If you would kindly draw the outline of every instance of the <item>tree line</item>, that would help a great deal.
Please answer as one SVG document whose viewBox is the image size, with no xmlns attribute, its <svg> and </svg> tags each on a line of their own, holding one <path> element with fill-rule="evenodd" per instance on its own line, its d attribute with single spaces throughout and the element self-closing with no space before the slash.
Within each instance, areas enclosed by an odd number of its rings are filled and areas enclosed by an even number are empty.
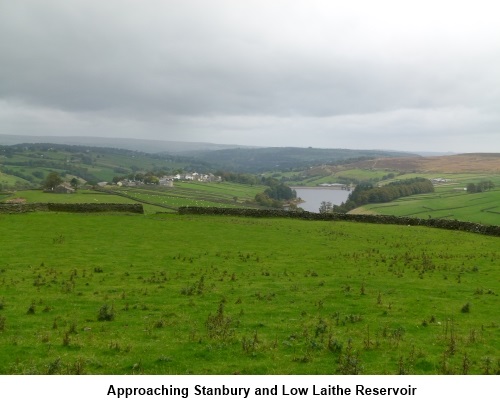
<svg viewBox="0 0 500 405">
<path fill-rule="evenodd" d="M 491 181 L 482 181 L 478 183 L 468 183 L 466 189 L 467 193 L 476 193 L 480 192 L 489 191 L 494 188 L 494 183 Z"/>
<path fill-rule="evenodd" d="M 269 186 L 262 193 L 258 193 L 255 197 L 255 201 L 260 205 L 265 207 L 282 208 L 285 201 L 289 201 L 297 198 L 296 191 L 287 186 L 283 183 L 275 179 L 268 177 L 270 178 L 263 178 L 264 184 Z"/>
<path fill-rule="evenodd" d="M 287 186 L 284 182 L 272 177 L 261 176 L 245 173 L 238 173 L 220 170 L 215 173 L 222 178 L 222 180 L 241 184 L 252 185 L 264 185 L 268 187 L 262 192 L 256 194 L 255 200 L 260 206 L 275 208 L 282 208 L 285 201 L 296 199 L 296 191 Z"/>
<path fill-rule="evenodd" d="M 429 193 L 434 192 L 434 186 L 430 180 L 422 178 L 414 178 L 412 179 L 402 180 L 378 187 L 376 187 L 372 184 L 368 183 L 362 183 L 357 186 L 345 202 L 339 205 L 333 205 L 326 202 L 322 202 L 320 208 L 321 213 L 333 212 L 344 213 L 363 205 L 371 203 L 383 203 L 392 201 L 399 198 L 417 194 Z"/>
</svg>

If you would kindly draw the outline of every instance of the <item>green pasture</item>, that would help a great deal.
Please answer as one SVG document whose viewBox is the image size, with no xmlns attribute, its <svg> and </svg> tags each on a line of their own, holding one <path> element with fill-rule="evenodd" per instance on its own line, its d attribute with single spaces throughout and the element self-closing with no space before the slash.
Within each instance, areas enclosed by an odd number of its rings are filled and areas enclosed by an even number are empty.
<svg viewBox="0 0 500 405">
<path fill-rule="evenodd" d="M 136 199 L 129 198 L 135 195 L 129 196 L 125 193 L 122 195 L 109 194 L 91 190 L 86 190 L 80 189 L 77 193 L 69 194 L 46 193 L 40 190 L 23 190 L 13 193 L 5 194 L 0 196 L 0 201 L 3 201 L 17 198 L 21 198 L 25 199 L 26 203 L 34 203 L 38 202 L 45 203 L 49 202 L 54 203 L 137 203 Z M 141 199 L 146 214 L 152 214 L 158 212 L 172 212 L 173 210 L 157 205 L 154 199 L 148 198 L 143 194 L 137 193 L 137 197 Z"/>
<path fill-rule="evenodd" d="M 415 195 L 399 199 L 386 203 L 368 204 L 357 208 L 350 212 L 358 214 L 371 214 L 405 216 L 423 218 L 441 218 L 495 225 L 500 225 L 500 175 L 483 173 L 405 173 L 392 179 L 378 182 L 379 186 L 395 181 L 419 177 L 430 179 L 446 179 L 446 182 L 435 183 L 435 193 Z M 483 181 L 492 181 L 496 187 L 492 190 L 480 193 L 469 194 L 465 190 L 469 183 L 477 184 Z M 390 173 L 390 172 L 355 169 L 348 172 L 360 180 L 362 176 L 358 173 L 366 172 L 365 177 L 375 174 L 379 176 Z"/>
<path fill-rule="evenodd" d="M 45 193 L 41 190 L 23 190 L 0 197 L 4 200 L 16 198 L 24 198 L 28 203 L 41 202 L 72 203 L 134 203 L 139 202 L 144 204 L 145 213 L 150 214 L 158 212 L 172 212 L 180 206 L 195 206 L 206 207 L 210 206 L 221 207 L 256 207 L 251 203 L 257 193 L 263 191 L 265 187 L 244 185 L 232 183 L 176 182 L 174 187 L 149 186 L 137 187 L 115 187 L 109 186 L 95 190 L 82 188 L 73 194 L 63 194 Z"/>
<path fill-rule="evenodd" d="M 267 175 L 279 178 L 283 178 L 290 179 L 286 181 L 288 185 L 295 186 L 301 185 L 313 187 L 323 183 L 333 183 L 344 182 L 348 179 L 353 179 L 359 182 L 372 181 L 378 181 L 392 172 L 397 177 L 399 172 L 387 170 L 368 169 L 357 169 L 339 170 L 335 172 L 331 172 L 330 170 L 319 168 L 308 171 L 284 172 L 278 172 L 278 175 L 269 172 Z M 414 175 L 409 177 L 416 177 Z"/>
<path fill-rule="evenodd" d="M 243 185 L 232 183 L 214 183 L 192 182 L 176 182 L 174 187 L 149 186 L 143 187 L 107 187 L 103 189 L 103 192 L 109 191 L 120 194 L 122 196 L 145 203 L 168 208 L 175 209 L 181 206 L 220 207 L 230 207 L 253 206 L 251 202 L 254 198 L 256 194 L 265 188 L 262 187 Z"/>
<path fill-rule="evenodd" d="M 253 200 L 256 194 L 263 192 L 266 188 L 266 186 L 252 185 L 248 185 L 228 182 L 214 183 L 192 182 L 175 182 L 175 188 L 182 190 L 190 190 L 212 194 L 221 198 L 225 198 L 232 199 L 236 196 L 240 200 Z"/>
<path fill-rule="evenodd" d="M 417 177 L 421 177 L 429 179 L 435 179 L 439 178 L 449 180 L 445 183 L 440 184 L 436 187 L 446 189 L 453 189 L 457 187 L 464 187 L 471 182 L 475 183 L 486 180 L 490 180 L 500 187 L 500 176 L 495 174 L 487 173 L 482 174 L 480 173 L 407 173 L 396 177 L 396 180 L 412 178 Z M 394 181 L 393 179 L 388 181 Z"/>
<path fill-rule="evenodd" d="M 17 184 L 27 185 L 30 183 L 29 182 L 19 177 L 12 175 L 10 175 L 0 172 L 0 185 L 10 187 L 14 186 Z"/>
<path fill-rule="evenodd" d="M 38 202 L 43 203 L 67 203 L 71 204 L 78 203 L 119 203 L 123 204 L 130 203 L 134 203 L 138 202 L 124 196 L 103 193 L 97 191 L 80 189 L 77 193 L 69 194 L 46 193 L 41 190 L 24 190 L 0 196 L 0 201 L 11 200 L 9 199 L 20 198 L 25 199 L 26 203 L 34 203 Z M 150 214 L 163 211 L 172 212 L 172 210 L 165 209 L 156 205 L 147 204 L 145 201 L 143 205 L 145 213 Z"/>
<path fill-rule="evenodd" d="M 40 190 L 22 190 L 24 191 L 19 191 L 8 198 L 24 198 L 27 203 L 34 203 L 38 202 L 45 203 L 49 202 L 56 203 L 131 203 L 128 199 L 118 196 L 100 193 L 95 191 L 87 190 L 80 190 L 76 193 L 70 194 L 66 194 L 46 193 Z"/>
<path fill-rule="evenodd" d="M 500 225 L 500 190 L 473 194 L 466 194 L 464 191 L 446 195 L 442 194 L 433 195 L 429 194 L 409 197 L 383 204 L 369 204 L 352 211 L 358 213 L 369 212 L 379 214 L 425 218 L 441 218 L 471 222 L 475 222 L 483 224 Z"/>
<path fill-rule="evenodd" d="M 0 216 L 0 361 L 1 374 L 456 374 L 491 374 L 500 372 L 500 338 L 498 262 L 500 258 L 498 238 L 460 232 L 414 227 L 285 219 L 265 219 L 167 214 L 147 215 L 36 213 Z"/>
<path fill-rule="evenodd" d="M 396 176 L 399 174 L 395 171 L 387 170 L 380 170 L 374 169 L 370 170 L 358 169 L 351 169 L 347 170 L 340 171 L 335 173 L 338 178 L 346 177 L 349 178 L 353 178 L 359 181 L 367 181 L 375 179 L 380 179 L 389 174 L 393 174 Z"/>
<path fill-rule="evenodd" d="M 132 199 L 139 199 L 145 203 L 163 205 L 174 209 L 180 206 L 196 206 L 205 207 L 210 206 L 223 207 L 227 206 L 226 204 L 208 201 L 202 197 L 194 195 L 190 193 L 182 195 L 177 192 L 170 192 L 162 190 L 147 190 L 135 188 L 131 188 L 127 189 L 119 190 L 121 195 L 130 197 Z"/>
</svg>

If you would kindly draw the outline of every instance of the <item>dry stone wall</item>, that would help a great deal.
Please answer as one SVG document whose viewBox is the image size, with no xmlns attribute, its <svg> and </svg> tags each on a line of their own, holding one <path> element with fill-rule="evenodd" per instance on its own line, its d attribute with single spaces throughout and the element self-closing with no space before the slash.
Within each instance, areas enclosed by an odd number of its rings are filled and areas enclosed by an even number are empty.
<svg viewBox="0 0 500 405">
<path fill-rule="evenodd" d="M 112 212 L 120 212 L 144 214 L 143 204 L 128 204 L 106 203 L 74 203 L 70 204 L 60 203 L 31 203 L 15 204 L 5 203 L 0 205 L 0 213 L 9 214 L 33 212 L 53 211 L 56 212 L 91 213 Z"/>
<path fill-rule="evenodd" d="M 279 218 L 298 218 L 306 220 L 341 221 L 346 221 L 366 223 L 387 224 L 410 226 L 424 226 L 443 229 L 464 231 L 494 236 L 500 236 L 500 227 L 492 225 L 485 225 L 469 222 L 441 219 L 426 219 L 380 215 L 361 215 L 338 213 L 332 213 L 324 214 L 308 212 L 302 212 L 279 210 L 266 210 L 208 207 L 179 207 L 179 214 L 219 215 L 255 217 Z"/>
</svg>

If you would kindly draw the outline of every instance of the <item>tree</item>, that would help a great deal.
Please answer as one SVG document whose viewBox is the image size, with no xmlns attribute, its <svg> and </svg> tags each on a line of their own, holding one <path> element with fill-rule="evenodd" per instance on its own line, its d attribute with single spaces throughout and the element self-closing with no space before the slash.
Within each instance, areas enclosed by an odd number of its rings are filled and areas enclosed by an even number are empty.
<svg viewBox="0 0 500 405">
<path fill-rule="evenodd" d="M 476 184 L 474 183 L 468 183 L 466 189 L 467 193 L 477 193 L 481 192 L 488 191 L 494 188 L 494 183 L 491 181 L 482 181 Z"/>
<path fill-rule="evenodd" d="M 153 175 L 149 174 L 144 177 L 143 182 L 146 184 L 159 184 L 159 178 Z"/>
<path fill-rule="evenodd" d="M 79 180 L 75 177 L 73 177 L 70 182 L 71 186 L 75 189 L 75 192 L 78 188 L 79 184 Z"/>
<path fill-rule="evenodd" d="M 145 177 L 146 176 L 142 173 L 139 172 L 134 174 L 134 180 L 136 181 L 143 182 Z"/>
<path fill-rule="evenodd" d="M 319 213 L 323 214 L 332 212 L 332 208 L 333 206 L 331 202 L 327 201 L 322 201 L 320 206 L 319 209 Z"/>
<path fill-rule="evenodd" d="M 54 188 L 64 182 L 63 181 L 63 180 L 58 173 L 54 172 L 50 172 L 47 176 L 43 184 L 44 188 L 49 190 L 53 190 Z"/>
<path fill-rule="evenodd" d="M 477 192 L 476 185 L 473 183 L 468 183 L 466 189 L 467 192 L 469 193 L 473 193 Z"/>
</svg>

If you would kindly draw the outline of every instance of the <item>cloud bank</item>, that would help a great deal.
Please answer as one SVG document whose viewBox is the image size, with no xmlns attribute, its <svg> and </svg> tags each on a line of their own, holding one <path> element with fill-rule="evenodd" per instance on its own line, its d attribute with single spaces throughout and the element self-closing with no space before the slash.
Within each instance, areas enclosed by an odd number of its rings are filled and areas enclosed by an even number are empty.
<svg viewBox="0 0 500 405">
<path fill-rule="evenodd" d="M 416 151 L 500 152 L 500 31 L 496 1 L 382 1 L 274 0 L 270 1 L 194 0 L 71 0 L 19 0 L 0 4 L 0 134 L 125 137 L 270 146 L 297 146 L 392 149 Z"/>
</svg>

